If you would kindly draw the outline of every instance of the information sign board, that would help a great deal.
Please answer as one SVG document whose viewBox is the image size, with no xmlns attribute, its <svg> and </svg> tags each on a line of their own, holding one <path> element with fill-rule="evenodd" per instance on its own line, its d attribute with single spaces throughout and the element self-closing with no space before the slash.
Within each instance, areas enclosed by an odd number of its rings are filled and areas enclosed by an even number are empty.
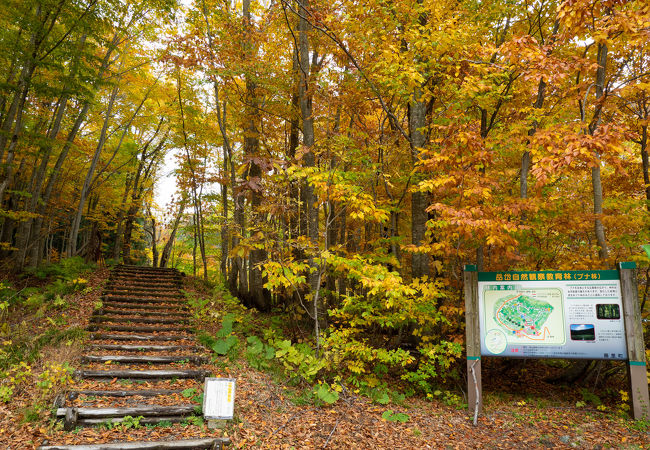
<svg viewBox="0 0 650 450">
<path fill-rule="evenodd" d="M 628 356 L 626 344 L 619 272 L 615 270 L 599 271 L 494 272 L 478 272 L 478 285 L 479 320 L 481 355 L 490 356 L 626 360 Z"/>
<path fill-rule="evenodd" d="M 207 419 L 229 420 L 233 418 L 234 410 L 235 389 L 236 379 L 230 378 L 205 378 L 203 409 L 203 416 Z"/>
</svg>

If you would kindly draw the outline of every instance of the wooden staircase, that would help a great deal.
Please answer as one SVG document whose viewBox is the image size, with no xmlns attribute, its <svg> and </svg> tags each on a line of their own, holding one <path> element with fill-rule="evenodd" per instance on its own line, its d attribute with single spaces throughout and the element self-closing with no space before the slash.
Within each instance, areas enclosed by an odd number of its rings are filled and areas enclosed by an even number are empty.
<svg viewBox="0 0 650 450">
<path fill-rule="evenodd" d="M 174 269 L 150 268 L 120 265 L 114 269 L 106 286 L 101 308 L 94 312 L 89 329 L 92 341 L 82 359 L 83 367 L 75 373 L 77 384 L 76 389 L 57 399 L 56 418 L 63 421 L 65 430 L 71 431 L 80 426 L 115 425 L 127 420 L 136 420 L 141 425 L 181 422 L 196 414 L 200 405 L 193 403 L 181 395 L 184 389 L 194 389 L 200 392 L 207 373 L 201 366 L 209 361 L 194 340 L 191 328 L 188 307 L 180 291 L 182 276 Z M 82 445 L 42 445 L 39 450 L 101 450 L 122 449 L 127 450 L 220 449 L 230 441 L 225 438 L 198 438 L 167 441 L 135 441 Z"/>
</svg>

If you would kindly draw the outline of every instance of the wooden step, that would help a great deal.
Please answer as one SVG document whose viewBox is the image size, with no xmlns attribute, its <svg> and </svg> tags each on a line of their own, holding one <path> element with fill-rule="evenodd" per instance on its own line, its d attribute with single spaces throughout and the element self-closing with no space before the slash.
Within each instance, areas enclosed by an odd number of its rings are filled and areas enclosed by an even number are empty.
<svg viewBox="0 0 650 450">
<path fill-rule="evenodd" d="M 123 270 L 114 270 L 111 272 L 111 276 L 134 277 L 141 277 L 163 279 L 182 279 L 183 277 L 180 273 L 176 272 L 143 271 Z"/>
<path fill-rule="evenodd" d="M 98 333 L 94 333 L 89 337 L 93 340 L 105 340 L 128 341 L 168 341 L 187 340 L 191 340 L 191 336 L 173 335 L 138 335 L 132 334 L 130 335 L 122 334 Z"/>
<path fill-rule="evenodd" d="M 69 400 L 73 400 L 77 398 L 81 395 L 97 397 L 128 397 L 132 396 L 151 397 L 178 394 L 184 391 L 180 389 L 151 389 L 149 390 L 77 390 L 68 392 L 67 397 Z"/>
<path fill-rule="evenodd" d="M 185 311 L 189 309 L 189 305 L 184 302 L 179 302 L 172 305 L 167 306 L 155 304 L 140 304 L 133 302 L 125 302 L 123 303 L 111 301 L 102 301 L 103 307 L 110 308 L 124 308 L 136 310 L 157 311 Z"/>
<path fill-rule="evenodd" d="M 152 417 L 153 416 L 176 416 L 191 415 L 195 413 L 196 405 L 183 405 L 177 406 L 167 405 L 163 406 L 149 405 L 144 406 L 113 408 L 87 408 L 83 407 L 73 408 L 58 408 L 55 415 L 60 418 L 65 417 L 69 409 L 76 410 L 77 419 L 100 418 L 111 418 L 129 416 L 133 417 L 144 416 Z"/>
<path fill-rule="evenodd" d="M 170 332 L 192 332 L 191 328 L 187 327 L 151 327 L 139 326 L 117 325 L 100 324 L 96 325 L 91 325 L 87 327 L 88 331 L 99 331 L 100 329 L 108 331 L 121 331 L 139 333 Z"/>
<path fill-rule="evenodd" d="M 181 295 L 165 296 L 155 296 L 151 297 L 145 296 L 139 296 L 132 293 L 124 292 L 126 293 L 114 294 L 104 294 L 102 298 L 106 301 L 130 303 L 154 303 L 187 304 L 187 302 Z"/>
<path fill-rule="evenodd" d="M 104 292 L 111 291 L 122 291 L 145 292 L 151 292 L 170 293 L 179 294 L 179 286 L 168 285 L 136 284 L 128 283 L 124 282 L 124 283 L 115 284 L 109 283 L 104 287 Z"/>
<path fill-rule="evenodd" d="M 103 308 L 97 311 L 97 315 L 133 315 L 135 314 L 147 317 L 159 317 L 161 314 L 165 316 L 173 316 L 185 319 L 188 319 L 192 317 L 189 313 L 182 313 L 166 311 L 162 313 L 160 312 L 140 311 L 132 309 L 113 309 Z"/>
<path fill-rule="evenodd" d="M 231 441 L 227 438 L 203 438 L 199 439 L 187 439 L 171 441 L 150 441 L 132 442 L 134 441 L 103 444 L 73 445 L 45 445 L 41 446 L 36 450 L 220 450 L 223 445 L 229 445 Z"/>
<path fill-rule="evenodd" d="M 126 287 L 122 288 L 117 288 L 105 289 L 104 293 L 109 295 L 111 294 L 133 296 L 143 296 L 166 297 L 182 297 L 182 294 L 176 289 L 133 289 Z"/>
<path fill-rule="evenodd" d="M 181 286 L 181 282 L 154 279 L 150 280 L 126 278 L 112 278 L 106 283 L 105 288 L 115 287 L 122 288 L 144 288 L 178 290 Z"/>
<path fill-rule="evenodd" d="M 109 322 L 120 323 L 134 323 L 157 324 L 188 324 L 189 320 L 182 318 L 167 318 L 169 319 L 150 317 L 129 317 L 117 316 L 117 317 L 105 315 L 100 315 L 91 317 L 90 322 L 95 323 Z"/>
<path fill-rule="evenodd" d="M 199 352 L 202 350 L 200 347 L 187 345 L 128 345 L 106 344 L 102 345 L 100 344 L 88 345 L 89 350 L 107 350 L 130 351 L 156 351 L 167 352 L 183 350 Z"/>
<path fill-rule="evenodd" d="M 147 277 L 170 278 L 184 278 L 180 273 L 176 272 L 145 271 L 139 270 L 114 270 L 110 272 L 112 276 L 142 276 Z"/>
<path fill-rule="evenodd" d="M 202 370 L 77 370 L 74 375 L 81 378 L 104 379 L 125 379 L 148 380 L 161 380 L 178 378 L 179 379 L 195 379 L 201 381 L 206 377 L 207 372 Z"/>
<path fill-rule="evenodd" d="M 202 364 L 209 361 L 208 357 L 191 355 L 162 355 L 158 356 L 148 355 L 86 355 L 81 358 L 84 363 L 97 362 L 102 363 L 111 362 L 121 364 L 129 363 L 154 364 L 166 364 L 185 361 L 195 364 Z"/>
</svg>

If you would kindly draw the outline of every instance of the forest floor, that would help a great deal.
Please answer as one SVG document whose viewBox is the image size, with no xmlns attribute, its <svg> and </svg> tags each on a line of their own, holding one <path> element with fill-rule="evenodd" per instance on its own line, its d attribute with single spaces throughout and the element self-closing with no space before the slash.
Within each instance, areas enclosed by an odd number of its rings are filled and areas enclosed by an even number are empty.
<svg viewBox="0 0 650 450">
<path fill-rule="evenodd" d="M 322 406 L 315 403 L 309 386 L 290 386 L 279 372 L 264 372 L 252 368 L 243 354 L 215 360 L 211 367 L 214 375 L 237 379 L 235 418 L 221 430 L 209 430 L 203 422 L 144 427 L 88 428 L 65 432 L 51 420 L 48 408 L 35 412 L 33 405 L 40 400 L 36 386 L 37 374 L 50 362 L 67 362 L 73 367 L 77 366 L 83 343 L 66 341 L 42 349 L 33 365 L 33 383 L 28 383 L 6 404 L 0 404 L 0 449 L 33 449 L 45 441 L 53 443 L 110 442 L 114 440 L 164 439 L 207 436 L 229 436 L 232 441 L 232 448 L 306 449 L 339 448 L 364 449 L 387 448 L 409 449 L 470 448 L 650 448 L 650 423 L 633 421 L 620 411 L 624 404 L 613 396 L 599 395 L 601 389 L 610 392 L 625 388 L 625 382 L 614 379 L 594 393 L 589 387 L 559 386 L 544 381 L 551 367 L 530 360 L 509 365 L 487 363 L 483 373 L 484 387 L 484 411 L 475 427 L 462 401 L 462 391 L 450 392 L 428 399 L 413 397 L 385 405 L 376 404 L 366 397 L 344 390 L 335 404 Z M 64 322 L 48 313 L 41 317 L 13 317 L 14 329 L 31 329 L 35 336 L 57 323 L 62 327 L 86 327 L 109 270 L 101 269 L 87 276 L 90 288 L 66 300 L 70 306 L 65 312 L 57 311 L 56 315 L 65 314 Z M 403 422 L 386 420 L 381 416 L 388 410 L 401 414 Z M 196 290 L 197 283 L 187 283 L 186 289 L 203 296 L 210 295 L 207 290 Z M 207 324 L 203 328 L 209 331 L 214 325 Z"/>
</svg>

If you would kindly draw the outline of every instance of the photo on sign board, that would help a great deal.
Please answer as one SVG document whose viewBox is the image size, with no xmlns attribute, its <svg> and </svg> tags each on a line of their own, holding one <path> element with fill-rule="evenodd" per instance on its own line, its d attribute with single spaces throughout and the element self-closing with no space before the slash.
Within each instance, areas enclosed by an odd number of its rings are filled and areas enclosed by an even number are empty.
<svg viewBox="0 0 650 450">
<path fill-rule="evenodd" d="M 595 340 L 595 328 L 593 324 L 570 324 L 570 332 L 571 340 L 591 341 Z"/>
<path fill-rule="evenodd" d="M 613 319 L 617 320 L 620 319 L 620 309 L 618 304 L 596 304 L 597 319 Z"/>
</svg>

